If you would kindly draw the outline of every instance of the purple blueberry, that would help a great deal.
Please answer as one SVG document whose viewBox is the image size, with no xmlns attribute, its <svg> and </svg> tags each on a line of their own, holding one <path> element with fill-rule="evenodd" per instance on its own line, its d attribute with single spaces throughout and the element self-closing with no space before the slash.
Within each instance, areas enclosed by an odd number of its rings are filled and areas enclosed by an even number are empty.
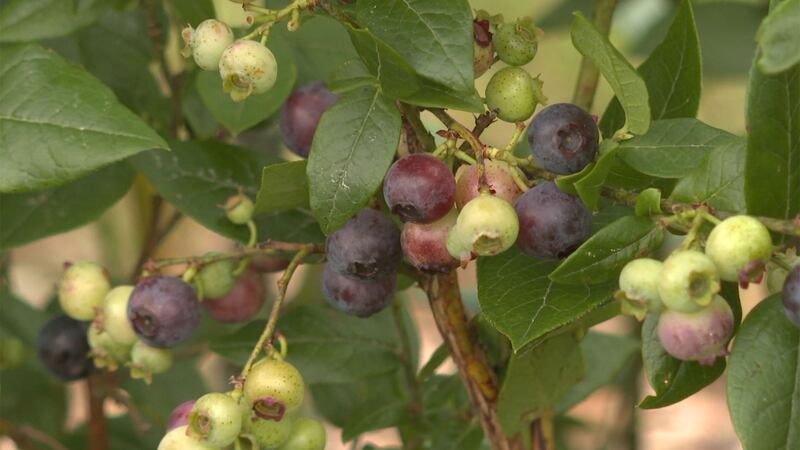
<svg viewBox="0 0 800 450">
<path fill-rule="evenodd" d="M 686 361 L 697 361 L 704 365 L 712 365 L 717 357 L 727 355 L 727 344 L 732 336 L 734 325 L 734 317 L 731 309 L 727 302 L 720 296 L 716 296 L 708 307 L 694 313 L 684 313 L 672 310 L 666 310 L 660 315 L 657 330 L 660 343 L 669 354 L 678 359 Z"/>
<path fill-rule="evenodd" d="M 280 128 L 285 145 L 293 152 L 302 157 L 307 157 L 311 147 L 314 134 L 322 114 L 339 99 L 337 94 L 330 92 L 325 84 L 321 82 L 313 82 L 294 91 L 287 100 L 280 114 Z"/>
<path fill-rule="evenodd" d="M 538 163 L 547 170 L 559 174 L 570 174 L 579 172 L 594 160 L 598 147 L 599 132 L 593 117 L 576 105 L 565 103 L 550 105 L 537 114 L 532 121 L 528 129 L 528 140 L 532 154 Z"/>
<path fill-rule="evenodd" d="M 365 208 L 360 211 L 340 229 L 328 236 L 326 245 L 328 265 L 332 270 L 349 277 L 357 279 L 368 279 L 383 278 L 393 274 L 401 261 L 402 253 L 400 242 L 400 231 L 392 220 L 381 212 L 373 209 Z"/>
<path fill-rule="evenodd" d="M 546 259 L 558 259 L 566 257 L 582 244 L 591 235 L 592 221 L 591 211 L 576 196 L 563 192 L 552 182 L 546 182 L 529 190 L 519 197 L 514 206 L 519 219 L 519 236 L 516 243 L 524 253 L 532 257 Z"/>
<path fill-rule="evenodd" d="M 93 363 L 89 356 L 90 349 L 87 339 L 87 328 L 85 323 L 73 319 L 64 315 L 50 319 L 39 332 L 37 343 L 37 354 L 40 361 L 47 370 L 55 376 L 64 381 L 72 381 L 86 377 L 93 369 Z"/>
<path fill-rule="evenodd" d="M 162 275 L 146 277 L 138 283 L 131 294 L 128 306 L 128 317 L 134 330 L 141 340 L 154 347 L 163 348 L 171 348 L 187 340 L 193 333 L 199 324 L 200 316 L 200 306 L 196 294 L 190 285 L 179 278 Z"/>
<path fill-rule="evenodd" d="M 368 280 L 355 280 L 342 275 L 337 272 L 328 264 L 325 268 L 323 275 L 323 292 L 329 304 L 343 312 L 360 317 L 370 316 L 386 308 L 393 301 L 396 282 L 396 276 L 392 276 Z"/>
<path fill-rule="evenodd" d="M 800 264 L 798 264 L 789 272 L 784 282 L 782 293 L 784 310 L 788 318 L 796 325 L 800 328 Z"/>
<path fill-rule="evenodd" d="M 409 155 L 401 158 L 392 165 L 385 178 L 383 191 L 386 202 L 392 212 L 404 222 L 419 223 L 431 223 L 441 218 L 451 210 L 454 202 L 456 186 L 453 174 L 444 162 L 429 154 L 418 154 Z"/>
</svg>

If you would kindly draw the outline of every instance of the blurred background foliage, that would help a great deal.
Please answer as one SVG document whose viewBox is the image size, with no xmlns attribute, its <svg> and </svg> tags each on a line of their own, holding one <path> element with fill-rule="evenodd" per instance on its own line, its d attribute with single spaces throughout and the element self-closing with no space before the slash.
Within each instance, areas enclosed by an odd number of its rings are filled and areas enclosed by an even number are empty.
<svg viewBox="0 0 800 450">
<path fill-rule="evenodd" d="M 65 388 L 41 371 L 35 357 L 35 331 L 50 316 L 56 313 L 57 305 L 51 301 L 56 281 L 66 260 L 92 259 L 107 266 L 117 281 L 124 282 L 133 270 L 152 211 L 147 199 L 153 189 L 140 177 L 128 194 L 92 224 L 11 250 L 0 257 L 0 338 L 16 337 L 24 344 L 23 361 L 12 370 L 0 369 L 0 435 L 12 433 L 11 423 L 31 423 L 44 432 L 56 437 L 68 448 L 83 449 L 87 416 L 85 386 L 76 382 Z M 710 125 L 743 135 L 746 79 L 755 50 L 755 31 L 767 11 L 768 0 L 698 0 L 694 2 L 704 64 L 704 79 L 699 118 Z M 120 386 L 119 397 L 107 404 L 110 431 L 117 439 L 114 449 L 155 448 L 170 408 L 209 389 L 222 390 L 233 367 L 201 345 L 187 348 L 180 363 L 151 386 L 127 379 Z M 122 87 L 120 99 L 131 108 L 166 113 L 165 98 L 158 96 L 157 80 L 150 76 L 148 62 L 149 42 L 141 37 L 141 16 L 132 23 L 129 16 L 139 14 L 110 12 L 95 25 L 78 31 L 72 38 L 47 40 L 42 43 L 86 67 L 113 88 Z M 507 20 L 530 14 L 544 31 L 538 55 L 526 69 L 545 80 L 544 90 L 551 103 L 570 101 L 581 56 L 571 45 L 568 28 L 575 9 L 591 15 L 593 0 L 471 0 L 472 7 L 503 14 Z M 654 449 L 688 448 L 739 449 L 725 409 L 723 389 L 717 384 L 692 399 L 663 410 L 636 412 L 642 426 L 641 448 Z M 569 439 L 570 448 L 632 448 L 626 415 L 634 403 L 614 390 L 602 391 L 576 407 L 582 419 L 559 419 L 564 428 L 579 437 Z M 611 41 L 637 66 L 662 38 L 679 2 L 675 0 L 620 0 L 613 24 Z M 202 107 L 196 91 L 187 90 L 183 110 L 206 134 L 268 154 L 289 155 L 280 145 L 274 116 L 234 139 L 220 130 L 214 117 Z M 231 248 L 233 243 L 184 217 L 159 248 L 154 256 L 181 256 Z M 337 412 L 320 404 L 319 412 L 331 418 L 344 414 L 360 414 L 375 403 L 357 403 L 366 387 L 317 384 L 312 393 L 342 407 Z M 420 291 L 410 290 L 403 293 L 420 333 L 420 365 L 424 364 L 441 342 Z M 305 268 L 290 288 L 292 304 L 319 303 L 318 266 Z M 446 385 L 452 378 L 433 378 L 428 388 L 463 406 L 463 392 Z M 206 17 L 211 2 L 174 0 L 190 20 Z M 500 122 L 484 135 L 487 144 L 504 145 L 514 126 Z M 474 311 L 477 307 L 473 267 L 461 274 L 465 299 Z M 601 114 L 613 95 L 603 80 L 591 112 Z M 199 338 L 224 335 L 236 331 L 238 327 L 204 324 Z M 106 63 L 121 56 L 137 70 L 120 79 L 120 72 Z M 369 435 L 361 441 L 397 445 L 395 431 Z M 294 55 L 299 67 L 298 82 L 303 83 L 315 77 L 313 73 L 302 72 L 302 56 Z M 329 449 L 340 448 L 340 430 L 330 427 Z M 396 384 L 385 378 L 370 387 L 381 391 L 396 389 Z M 476 81 L 480 93 L 491 76 L 489 72 Z M 625 332 L 625 327 L 612 324 L 603 331 Z M 0 449 L 14 448 L 9 441 L 0 439 Z M 674 418 L 691 407 L 695 412 L 680 419 Z M 439 372 L 452 374 L 452 367 L 445 364 Z M 128 394 L 135 400 L 136 409 L 129 409 Z M 620 380 L 638 377 L 623 373 Z"/>
</svg>

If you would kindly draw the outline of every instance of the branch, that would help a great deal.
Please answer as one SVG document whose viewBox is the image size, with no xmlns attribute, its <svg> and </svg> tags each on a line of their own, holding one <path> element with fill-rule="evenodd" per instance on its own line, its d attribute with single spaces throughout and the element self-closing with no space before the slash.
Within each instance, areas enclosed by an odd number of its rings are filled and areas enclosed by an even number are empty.
<svg viewBox="0 0 800 450">
<path fill-rule="evenodd" d="M 496 376 L 488 364 L 482 349 L 477 345 L 469 330 L 459 288 L 456 272 L 428 277 L 420 281 L 428 297 L 435 321 L 461 377 L 473 406 L 477 409 L 484 432 L 493 450 L 511 450 L 513 445 L 504 434 L 496 412 L 496 403 L 498 392 Z"/>
<path fill-rule="evenodd" d="M 40 447 L 33 445 L 31 441 L 38 442 L 45 445 L 52 450 L 69 450 L 53 437 L 38 429 L 26 424 L 16 424 L 0 417 L 0 434 L 9 436 L 21 450 L 39 450 Z"/>
<path fill-rule="evenodd" d="M 286 253 L 300 252 L 306 249 L 310 249 L 305 256 L 324 253 L 324 246 L 320 244 L 297 243 L 276 241 L 267 241 L 253 248 L 246 248 L 230 252 L 208 255 L 170 258 L 166 258 L 153 260 L 145 264 L 144 268 L 148 271 L 156 271 L 167 266 L 187 264 L 190 265 L 202 265 L 218 261 L 233 259 L 240 259 L 257 255 L 280 256 Z"/>
<path fill-rule="evenodd" d="M 106 419 L 104 415 L 103 406 L 105 396 L 103 390 L 100 385 L 100 379 L 103 374 L 93 374 L 86 379 L 90 412 L 89 425 L 89 450 L 108 450 L 108 440 Z"/>
<path fill-rule="evenodd" d="M 169 88 L 168 95 L 171 101 L 172 117 L 169 133 L 174 137 L 179 135 L 179 132 L 185 131 L 185 126 L 182 109 L 181 93 L 182 75 L 171 76 L 168 72 L 168 66 L 164 50 L 164 32 L 157 13 L 156 2 L 153 0 L 145 0 L 142 4 L 144 11 L 147 24 L 147 32 L 151 42 L 154 56 L 158 64 L 158 68 L 160 75 L 166 82 Z"/>
<path fill-rule="evenodd" d="M 589 58 L 584 56 L 581 63 L 575 90 L 573 97 L 573 103 L 587 111 L 591 109 L 599 80 L 599 71 Z M 609 34 L 614 11 L 618 0 L 595 0 L 594 24 L 600 33 L 606 36 Z"/>
<path fill-rule="evenodd" d="M 277 284 L 278 288 L 278 294 L 271 310 L 269 318 L 265 327 L 243 369 L 240 376 L 240 380 L 244 381 L 249 373 L 256 359 L 267 342 L 271 340 L 272 335 L 275 329 L 282 305 L 285 299 L 288 284 L 297 268 L 305 257 L 313 253 L 317 246 L 313 244 L 305 244 L 294 256 L 282 275 Z"/>
<path fill-rule="evenodd" d="M 403 124 L 403 133 L 410 153 L 420 153 L 428 151 L 436 146 L 433 137 L 427 131 L 424 125 L 420 119 L 418 108 L 398 101 L 398 106 L 402 114 Z"/>
</svg>

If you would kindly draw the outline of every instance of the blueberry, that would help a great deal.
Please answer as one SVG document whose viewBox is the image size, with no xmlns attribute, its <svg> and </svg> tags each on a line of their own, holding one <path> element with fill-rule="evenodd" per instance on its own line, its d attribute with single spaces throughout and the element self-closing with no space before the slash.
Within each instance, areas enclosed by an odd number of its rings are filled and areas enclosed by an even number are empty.
<svg viewBox="0 0 800 450">
<path fill-rule="evenodd" d="M 789 272 L 784 283 L 782 293 L 784 309 L 787 316 L 794 324 L 800 327 L 800 264 L 798 264 Z"/>
<path fill-rule="evenodd" d="M 57 377 L 65 381 L 72 381 L 86 377 L 93 370 L 93 364 L 89 356 L 90 349 L 86 335 L 88 325 L 63 315 L 50 319 L 39 332 L 37 343 L 37 352 L 39 360 L 48 371 Z"/>
<path fill-rule="evenodd" d="M 441 218 L 451 210 L 453 205 L 456 186 L 455 180 L 450 170 L 444 162 L 429 154 L 418 154 L 409 155 L 401 158 L 392 165 L 385 178 L 383 191 L 385 200 L 392 213 L 396 214 L 403 222 L 422 223 L 430 223 Z"/>
<path fill-rule="evenodd" d="M 338 95 L 329 91 L 324 83 L 317 81 L 301 87 L 293 92 L 286 101 L 281 112 L 279 124 L 284 143 L 292 152 L 302 157 L 307 157 L 310 151 L 314 135 L 322 114 L 338 100 Z"/>
<path fill-rule="evenodd" d="M 529 126 L 527 134 L 531 152 L 538 163 L 547 170 L 559 174 L 570 174 L 579 172 L 594 160 L 598 147 L 599 132 L 593 117 L 576 105 L 565 103 L 548 106 L 536 115 Z"/>
<path fill-rule="evenodd" d="M 340 229 L 330 235 L 326 241 L 328 266 L 339 273 L 352 278 L 361 279 L 371 279 L 387 277 L 395 272 L 402 258 L 402 252 L 400 244 L 400 231 L 394 223 L 385 214 L 373 209 L 365 208 L 360 211 Z"/>
<path fill-rule="evenodd" d="M 355 280 L 342 275 L 337 272 L 328 264 L 323 272 L 323 292 L 328 303 L 343 312 L 361 317 L 366 317 L 376 313 L 388 307 L 394 298 L 396 279 L 394 275 L 370 280 Z"/>
<path fill-rule="evenodd" d="M 158 275 L 145 278 L 138 283 L 131 295 L 128 306 L 128 317 L 134 330 L 141 340 L 154 347 L 165 348 L 173 347 L 185 341 L 193 334 L 199 323 L 200 317 L 200 306 L 194 290 L 182 280 L 171 276 Z"/>
</svg>

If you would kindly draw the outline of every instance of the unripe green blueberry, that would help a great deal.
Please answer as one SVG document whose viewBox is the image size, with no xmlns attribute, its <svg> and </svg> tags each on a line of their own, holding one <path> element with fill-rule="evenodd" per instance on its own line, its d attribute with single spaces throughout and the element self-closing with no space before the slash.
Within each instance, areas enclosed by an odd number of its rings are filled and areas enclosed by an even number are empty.
<svg viewBox="0 0 800 450">
<path fill-rule="evenodd" d="M 690 313 L 698 311 L 711 303 L 715 295 L 720 289 L 720 280 L 718 271 L 713 261 L 701 252 L 693 250 L 681 250 L 674 253 L 664 261 L 658 287 L 658 291 L 665 308 L 685 313 Z"/>
<path fill-rule="evenodd" d="M 101 306 L 105 296 L 111 288 L 111 281 L 108 272 L 101 266 L 93 262 L 83 261 L 69 265 L 63 273 L 58 286 L 58 297 L 61 308 L 72 319 L 85 321 L 95 319 L 97 308 Z"/>
<path fill-rule="evenodd" d="M 239 225 L 247 224 L 252 218 L 254 210 L 254 204 L 250 198 L 243 194 L 238 194 L 228 198 L 224 207 L 228 219 L 233 223 Z"/>
<path fill-rule="evenodd" d="M 99 322 L 103 330 L 109 334 L 114 341 L 120 344 L 129 346 L 134 344 L 137 340 L 137 336 L 127 316 L 127 309 L 129 299 L 134 287 L 129 285 L 124 285 L 116 287 L 107 293 L 104 299 L 102 309 L 99 315 Z"/>
<path fill-rule="evenodd" d="M 642 321 L 647 312 L 660 312 L 663 308 L 658 291 L 658 286 L 663 265 L 660 261 L 648 258 L 640 258 L 631 261 L 625 265 L 620 274 L 619 281 L 620 290 L 616 297 L 622 300 L 622 312 L 634 316 Z"/>
<path fill-rule="evenodd" d="M 483 193 L 467 203 L 459 214 L 455 225 L 448 234 L 447 247 L 452 256 L 463 261 L 470 259 L 472 253 L 483 256 L 499 254 L 513 245 L 516 240 L 519 230 L 519 222 L 513 206 L 505 200 L 487 193 Z"/>
<path fill-rule="evenodd" d="M 660 316 L 657 328 L 660 343 L 669 354 L 678 359 L 686 361 L 697 361 L 704 365 L 712 365 L 717 357 L 727 355 L 727 344 L 733 334 L 734 318 L 731 308 L 721 296 L 716 295 L 710 305 L 698 311 L 691 313 L 687 313 L 671 310 L 664 311 Z"/>
<path fill-rule="evenodd" d="M 204 264 L 193 280 L 198 287 L 198 292 L 202 292 L 203 298 L 218 298 L 223 296 L 229 292 L 235 283 L 236 279 L 234 274 L 235 266 L 233 261 L 229 259 Z M 205 254 L 207 256 L 215 256 L 219 254 L 213 252 Z"/>
<path fill-rule="evenodd" d="M 293 421 L 291 433 L 288 440 L 278 450 L 324 450 L 326 443 L 326 433 L 324 427 L 321 422 L 307 417 L 298 417 Z"/>
<path fill-rule="evenodd" d="M 244 383 L 243 392 L 244 397 L 251 406 L 255 415 L 263 419 L 276 420 L 280 421 L 284 414 L 292 411 L 299 407 L 303 401 L 305 387 L 302 376 L 296 368 L 287 362 L 268 358 L 264 358 L 253 366 Z"/>
<path fill-rule="evenodd" d="M 277 78 L 277 63 L 273 54 L 268 48 L 258 42 L 245 39 L 236 41 L 225 49 L 219 60 L 219 69 L 225 92 L 228 92 L 234 101 L 241 101 L 254 93 L 259 94 L 265 92 L 273 87 Z"/>
<path fill-rule="evenodd" d="M 224 447 L 232 444 L 242 429 L 242 415 L 237 400 L 225 393 L 209 393 L 199 398 L 194 405 L 190 413 L 187 435 L 210 446 L 219 447 Z"/>
<path fill-rule="evenodd" d="M 500 60 L 512 66 L 521 66 L 530 62 L 535 56 L 537 52 L 538 44 L 537 30 L 529 16 L 518 20 L 512 24 L 505 24 L 499 25 L 497 30 L 493 36 L 493 42 Z"/>
<path fill-rule="evenodd" d="M 87 331 L 87 340 L 91 349 L 90 354 L 94 361 L 95 366 L 99 368 L 107 368 L 111 371 L 117 370 L 120 364 L 124 363 L 128 360 L 131 347 L 129 345 L 121 344 L 113 340 L 109 333 L 92 324 Z"/>
<path fill-rule="evenodd" d="M 187 426 L 183 426 L 172 429 L 164 436 L 158 445 L 157 450 L 219 450 L 214 447 L 208 446 L 188 436 L 187 435 Z"/>
<path fill-rule="evenodd" d="M 759 260 L 764 262 L 768 261 L 772 250 L 772 241 L 768 229 L 759 221 L 751 216 L 739 215 L 726 219 L 714 227 L 709 235 L 706 243 L 705 252 L 717 266 L 720 276 L 723 280 L 735 282 L 739 281 L 739 274 L 750 262 Z M 760 275 L 760 273 L 750 275 Z"/>
<path fill-rule="evenodd" d="M 499 119 L 509 122 L 521 122 L 531 117 L 537 105 L 546 101 L 541 92 L 542 83 L 538 78 L 534 79 L 524 69 L 517 67 L 506 67 L 495 73 L 490 80 L 485 90 L 486 104 L 490 110 L 495 110 Z"/>
<path fill-rule="evenodd" d="M 130 350 L 130 361 L 128 365 L 130 369 L 131 378 L 138 379 L 144 379 L 147 384 L 151 383 L 153 375 L 165 372 L 171 368 L 173 361 L 173 355 L 172 350 L 153 347 L 141 341 L 137 341 Z"/>
<path fill-rule="evenodd" d="M 219 61 L 223 51 L 234 41 L 234 36 L 229 26 L 224 23 L 214 19 L 207 19 L 199 24 L 195 30 L 190 27 L 183 28 L 182 34 L 186 47 L 183 52 L 184 56 L 192 55 L 195 62 L 202 70 L 214 70 L 218 68 Z"/>
<path fill-rule="evenodd" d="M 294 418 L 290 416 L 286 416 L 280 421 L 257 418 L 253 419 L 249 426 L 248 434 L 251 435 L 262 449 L 276 449 L 286 443 L 292 433 Z"/>
<path fill-rule="evenodd" d="M 25 350 L 22 341 L 14 337 L 8 337 L 0 339 L 0 370 L 8 369 L 12 369 L 19 366 L 23 362 Z"/>
</svg>

